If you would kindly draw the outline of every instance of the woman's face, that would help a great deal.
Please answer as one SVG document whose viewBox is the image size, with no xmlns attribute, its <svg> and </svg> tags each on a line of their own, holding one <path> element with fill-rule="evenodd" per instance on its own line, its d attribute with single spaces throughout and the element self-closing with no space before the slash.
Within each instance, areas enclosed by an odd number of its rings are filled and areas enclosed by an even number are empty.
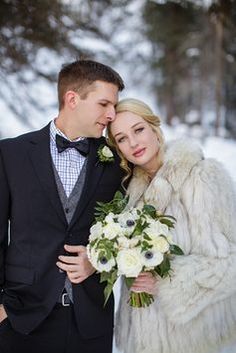
<svg viewBox="0 0 236 353">
<path fill-rule="evenodd" d="M 115 120 L 111 124 L 111 132 L 114 138 L 119 149 L 125 158 L 132 163 L 141 167 L 147 171 L 152 171 L 157 170 L 157 156 L 160 146 L 156 133 L 148 123 L 140 116 L 130 112 L 123 112 L 117 114 Z"/>
</svg>

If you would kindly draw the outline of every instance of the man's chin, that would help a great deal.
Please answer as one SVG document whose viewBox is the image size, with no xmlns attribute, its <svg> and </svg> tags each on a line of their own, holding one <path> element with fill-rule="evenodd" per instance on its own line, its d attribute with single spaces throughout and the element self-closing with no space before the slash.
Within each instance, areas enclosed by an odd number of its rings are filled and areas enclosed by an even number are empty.
<svg viewBox="0 0 236 353">
<path fill-rule="evenodd" d="M 104 134 L 105 136 L 105 129 L 102 130 L 98 132 L 97 132 L 96 136 L 93 137 L 95 138 L 99 138 L 103 136 Z"/>
</svg>

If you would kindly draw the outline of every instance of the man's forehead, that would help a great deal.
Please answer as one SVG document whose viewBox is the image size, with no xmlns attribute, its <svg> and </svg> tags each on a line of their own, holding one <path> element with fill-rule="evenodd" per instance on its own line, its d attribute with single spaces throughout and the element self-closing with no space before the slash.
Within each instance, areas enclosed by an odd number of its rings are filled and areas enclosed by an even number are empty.
<svg viewBox="0 0 236 353">
<path fill-rule="evenodd" d="M 118 87 L 115 83 L 104 81 L 97 80 L 92 83 L 93 89 L 97 91 L 102 89 L 106 90 L 106 89 L 110 90 L 111 88 L 118 92 Z"/>
<path fill-rule="evenodd" d="M 96 94 L 97 99 L 104 100 L 115 104 L 117 103 L 118 95 L 118 88 L 115 84 L 107 82 L 101 81 L 95 81 L 92 85 L 90 92 Z"/>
</svg>

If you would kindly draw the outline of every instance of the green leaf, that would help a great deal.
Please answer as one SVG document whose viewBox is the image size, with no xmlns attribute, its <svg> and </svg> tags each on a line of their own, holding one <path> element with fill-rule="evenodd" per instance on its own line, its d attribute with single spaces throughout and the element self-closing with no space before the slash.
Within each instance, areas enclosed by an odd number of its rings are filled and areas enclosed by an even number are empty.
<svg viewBox="0 0 236 353">
<path fill-rule="evenodd" d="M 166 277 L 168 275 L 171 268 L 170 263 L 169 257 L 166 255 L 164 255 L 164 258 L 161 264 L 157 266 L 157 270 L 158 274 L 162 277 Z"/>
<path fill-rule="evenodd" d="M 171 254 L 180 255 L 184 255 L 184 253 L 182 249 L 178 246 L 175 244 L 170 244 L 170 250 Z"/>
<path fill-rule="evenodd" d="M 118 277 L 118 271 L 116 270 L 114 270 L 111 272 L 110 283 L 113 283 L 113 286 L 116 281 Z"/>
<path fill-rule="evenodd" d="M 148 241 L 152 240 L 151 239 L 149 235 L 145 233 L 144 232 L 143 238 Z"/>
<path fill-rule="evenodd" d="M 112 273 L 103 271 L 102 273 L 101 271 L 100 278 L 100 283 L 102 283 L 106 281 L 108 281 L 111 276 L 111 274 Z"/>
<path fill-rule="evenodd" d="M 115 214 L 118 214 L 122 212 L 126 206 L 128 202 L 128 196 L 124 196 L 120 191 L 117 191 L 114 196 L 112 200 L 109 202 L 99 202 L 99 200 L 96 204 L 95 211 L 95 217 L 96 221 L 103 221 L 106 216 L 111 212 Z"/>
<path fill-rule="evenodd" d="M 176 224 L 171 220 L 167 218 L 163 217 L 164 218 L 159 218 L 159 221 L 162 223 L 167 225 L 169 229 L 170 228 L 174 228 L 174 224 Z"/>
<path fill-rule="evenodd" d="M 156 217 L 156 210 L 154 206 L 146 204 L 147 205 L 144 205 L 142 210 L 148 215 L 151 217 L 155 219 Z"/>
<path fill-rule="evenodd" d="M 108 283 L 105 288 L 104 291 L 104 295 L 105 299 L 104 306 L 104 308 L 109 298 L 112 293 L 113 289 L 113 285 L 109 283 Z"/>
</svg>

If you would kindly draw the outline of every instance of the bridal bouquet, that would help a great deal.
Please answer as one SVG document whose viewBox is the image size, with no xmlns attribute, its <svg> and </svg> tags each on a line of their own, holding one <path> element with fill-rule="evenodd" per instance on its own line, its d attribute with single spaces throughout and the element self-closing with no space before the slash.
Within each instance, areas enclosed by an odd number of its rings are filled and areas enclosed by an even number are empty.
<svg viewBox="0 0 236 353">
<path fill-rule="evenodd" d="M 111 202 L 106 203 L 98 202 L 96 209 L 96 222 L 90 229 L 89 243 L 87 247 L 88 258 L 94 267 L 101 275 L 101 282 L 107 282 L 104 292 L 105 298 L 105 305 L 112 292 L 114 284 L 119 276 L 123 275 L 129 289 L 136 277 L 143 271 L 148 271 L 155 275 L 163 277 L 170 275 L 171 269 L 171 264 L 170 262 L 172 255 L 183 255 L 182 250 L 171 241 L 170 229 L 174 227 L 175 222 L 175 218 L 171 216 L 158 213 L 154 207 L 146 204 L 141 209 L 137 208 L 125 209 L 129 198 L 124 196 L 118 191 Z M 130 292 L 130 306 L 141 307 L 149 306 L 154 300 L 153 295 L 146 293 Z"/>
</svg>

